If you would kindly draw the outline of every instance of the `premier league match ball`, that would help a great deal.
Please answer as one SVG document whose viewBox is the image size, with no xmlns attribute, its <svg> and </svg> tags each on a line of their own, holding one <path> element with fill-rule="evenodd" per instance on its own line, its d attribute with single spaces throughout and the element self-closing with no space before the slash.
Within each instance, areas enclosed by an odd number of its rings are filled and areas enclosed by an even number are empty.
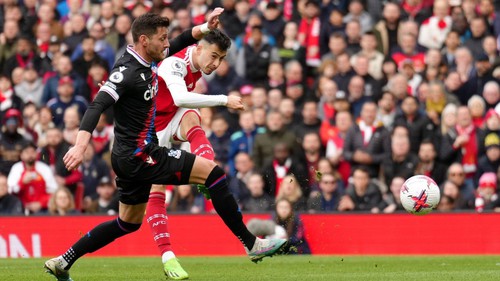
<svg viewBox="0 0 500 281">
<path fill-rule="evenodd" d="M 400 196 L 402 206 L 410 213 L 417 215 L 422 215 L 430 213 L 434 209 L 436 208 L 440 200 L 440 189 L 433 179 L 424 175 L 418 175 L 408 178 L 401 187 Z"/>
</svg>

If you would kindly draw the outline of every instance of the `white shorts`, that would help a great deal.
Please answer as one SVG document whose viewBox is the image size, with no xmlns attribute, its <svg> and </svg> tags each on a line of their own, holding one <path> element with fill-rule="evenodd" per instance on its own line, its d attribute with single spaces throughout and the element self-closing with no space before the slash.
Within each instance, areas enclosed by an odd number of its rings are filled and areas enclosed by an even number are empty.
<svg viewBox="0 0 500 281">
<path fill-rule="evenodd" d="M 168 124 L 163 130 L 157 132 L 157 136 L 160 146 L 164 146 L 169 148 L 172 146 L 172 142 L 187 142 L 181 135 L 181 126 L 180 126 L 182 119 L 187 112 L 193 112 L 197 114 L 201 122 L 201 117 L 200 113 L 198 109 L 179 108 L 175 114 L 172 119 Z"/>
</svg>

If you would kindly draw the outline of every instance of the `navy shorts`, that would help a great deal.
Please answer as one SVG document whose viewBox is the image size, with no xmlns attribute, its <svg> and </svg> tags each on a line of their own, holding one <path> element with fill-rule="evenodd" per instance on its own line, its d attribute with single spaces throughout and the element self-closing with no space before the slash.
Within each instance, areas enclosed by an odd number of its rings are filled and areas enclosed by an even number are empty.
<svg viewBox="0 0 500 281">
<path fill-rule="evenodd" d="M 118 189 L 120 202 L 130 205 L 135 205 L 148 202 L 150 191 L 152 184 L 177 185 L 188 184 L 192 168 L 196 157 L 195 155 L 182 150 L 168 148 L 155 145 L 151 145 L 144 157 L 133 156 L 129 157 L 123 157 L 113 154 L 111 158 L 113 169 L 117 175 L 116 182 Z"/>
</svg>

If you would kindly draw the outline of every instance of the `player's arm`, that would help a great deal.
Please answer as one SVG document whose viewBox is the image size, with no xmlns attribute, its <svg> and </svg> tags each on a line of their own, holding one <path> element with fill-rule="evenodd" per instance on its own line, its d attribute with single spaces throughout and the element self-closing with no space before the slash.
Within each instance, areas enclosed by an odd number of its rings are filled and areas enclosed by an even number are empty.
<svg viewBox="0 0 500 281">
<path fill-rule="evenodd" d="M 102 89 L 106 86 L 103 86 L 97 96 L 88 108 L 83 117 L 82 120 L 79 132 L 78 132 L 75 144 L 64 157 L 63 160 L 67 169 L 71 171 L 79 166 L 83 159 L 83 155 L 91 139 L 91 135 L 99 120 L 101 113 L 105 111 L 109 107 L 115 103 L 115 99 L 109 94 Z"/>
<path fill-rule="evenodd" d="M 196 43 L 212 30 L 217 28 L 219 23 L 219 15 L 225 10 L 219 7 L 215 8 L 209 16 L 207 22 L 201 25 L 199 25 L 185 31 L 170 41 L 170 45 L 167 56 L 172 55 L 187 47 Z"/>
<path fill-rule="evenodd" d="M 186 108 L 196 108 L 220 106 L 226 106 L 228 103 L 228 97 L 224 95 L 204 95 L 192 92 L 189 92 L 186 86 L 184 78 L 186 76 L 188 67 L 184 61 L 175 57 L 170 57 L 165 60 L 158 69 L 158 75 L 162 77 L 166 84 L 166 85 L 170 92 L 173 100 L 176 106 Z"/>
</svg>

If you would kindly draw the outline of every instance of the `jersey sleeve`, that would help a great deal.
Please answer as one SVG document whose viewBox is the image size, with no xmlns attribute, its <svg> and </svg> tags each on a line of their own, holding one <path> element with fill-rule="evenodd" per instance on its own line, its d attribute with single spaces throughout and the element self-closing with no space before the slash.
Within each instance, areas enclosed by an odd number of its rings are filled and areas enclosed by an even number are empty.
<svg viewBox="0 0 500 281">
<path fill-rule="evenodd" d="M 169 84 L 180 84 L 185 86 L 184 78 L 187 74 L 187 65 L 185 61 L 177 57 L 169 57 L 162 62 L 158 69 L 158 75 L 163 78 L 168 88 Z M 186 90 L 187 92 L 187 87 Z"/>
<path fill-rule="evenodd" d="M 125 77 L 132 75 L 132 72 L 124 66 L 116 66 L 112 71 L 108 79 L 104 85 L 100 88 L 99 92 L 104 92 L 110 95 L 116 102 L 126 91 L 127 85 L 127 81 L 135 81 L 130 77 Z"/>
</svg>

